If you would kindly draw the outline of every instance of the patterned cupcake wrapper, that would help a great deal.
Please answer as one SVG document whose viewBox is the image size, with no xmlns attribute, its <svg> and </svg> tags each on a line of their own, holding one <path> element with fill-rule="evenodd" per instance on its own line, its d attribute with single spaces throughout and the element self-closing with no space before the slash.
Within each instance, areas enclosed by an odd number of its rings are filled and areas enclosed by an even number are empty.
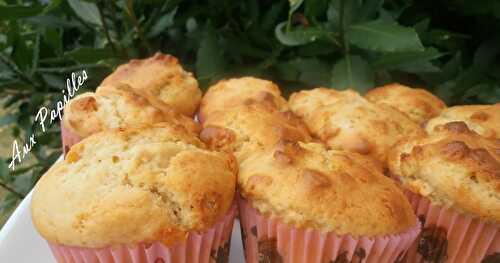
<svg viewBox="0 0 500 263">
<path fill-rule="evenodd" d="M 82 138 L 78 135 L 65 128 L 62 121 L 60 123 L 61 130 L 61 134 L 64 157 L 66 155 L 71 147 L 75 144 L 82 140 Z"/>
<path fill-rule="evenodd" d="M 500 233 L 498 225 L 485 223 L 480 220 L 458 213 L 452 209 L 432 204 L 428 199 L 424 197 L 406 190 L 405 192 L 423 226 L 422 232 L 409 250 L 406 257 L 406 262 L 412 263 L 416 262 L 457 263 L 471 263 L 500 262 Z"/>
<path fill-rule="evenodd" d="M 123 245 L 96 249 L 67 246 L 49 243 L 50 248 L 58 263 L 210 263 L 224 263 L 229 261 L 230 242 L 234 218 L 236 211 L 236 203 L 231 208 L 229 212 L 210 229 L 202 233 L 189 233 L 187 239 L 180 243 L 168 246 L 158 241 L 151 244 Z"/>
<path fill-rule="evenodd" d="M 333 233 L 326 233 L 312 229 L 298 229 L 283 223 L 275 218 L 267 218 L 252 207 L 248 201 L 240 197 L 239 201 L 241 228 L 246 262 L 255 263 L 308 262 L 306 263 L 367 262 L 377 263 L 388 262 L 401 262 L 406 251 L 414 241 L 420 230 L 420 223 L 402 234 L 373 237 L 354 237 L 350 235 L 337 235 Z"/>
</svg>

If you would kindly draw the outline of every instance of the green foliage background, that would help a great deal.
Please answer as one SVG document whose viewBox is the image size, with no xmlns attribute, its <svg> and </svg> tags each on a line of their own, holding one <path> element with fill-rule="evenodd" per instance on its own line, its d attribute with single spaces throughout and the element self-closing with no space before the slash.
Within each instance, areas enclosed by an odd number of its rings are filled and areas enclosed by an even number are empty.
<svg viewBox="0 0 500 263">
<path fill-rule="evenodd" d="M 0 101 L 2 105 L 0 123 L 3 160 L 0 164 L 0 188 L 4 192 L 0 206 L 0 214 L 9 213 L 61 153 L 58 124 L 52 125 L 49 131 L 42 134 L 34 123 L 34 117 L 40 106 L 52 107 L 56 101 L 61 100 L 66 78 L 74 71 L 86 70 L 90 78 L 85 84 L 86 89 L 94 89 L 116 66 L 133 58 L 150 56 L 157 50 L 177 56 L 188 70 L 194 71 L 203 88 L 221 78 L 244 75 L 258 76 L 278 82 L 286 93 L 298 89 L 310 88 L 319 85 L 340 89 L 351 87 L 363 92 L 373 87 L 395 81 L 429 89 L 450 104 L 497 103 L 500 99 L 500 59 L 500 2 L 496 0 L 467 1 L 463 0 L 438 1 L 382 0 L 247 0 L 240 1 L 222 0 L 203 1 L 159 0 L 134 1 L 130 0 L 108 1 L 53 0 L 46 1 L 0 0 Z M 22 144 L 33 131 L 37 136 L 37 144 L 22 165 L 13 172 L 6 167 L 10 160 L 12 139 L 17 139 Z"/>
</svg>

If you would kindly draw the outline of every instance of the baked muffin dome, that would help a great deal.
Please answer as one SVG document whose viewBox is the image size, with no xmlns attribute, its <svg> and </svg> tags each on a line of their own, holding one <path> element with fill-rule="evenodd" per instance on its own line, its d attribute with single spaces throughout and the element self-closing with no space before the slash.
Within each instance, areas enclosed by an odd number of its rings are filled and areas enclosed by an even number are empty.
<svg viewBox="0 0 500 263">
<path fill-rule="evenodd" d="M 500 140 L 485 138 L 468 129 L 467 125 L 463 122 L 449 122 L 431 134 L 408 139 L 401 142 L 392 150 L 389 159 L 389 166 L 391 174 L 399 178 L 405 188 L 430 199 L 433 203 L 454 208 L 463 213 L 500 224 Z"/>
<path fill-rule="evenodd" d="M 396 83 L 384 86 L 375 88 L 369 91 L 365 96 L 366 99 L 375 103 L 380 103 L 391 106 L 408 115 L 408 117 L 417 123 L 422 123 L 440 114 L 441 111 L 446 108 L 445 103 L 440 99 L 424 89 L 412 88 Z"/>
<path fill-rule="evenodd" d="M 229 155 L 203 149 L 203 145 L 194 135 L 186 133 L 184 129 L 163 123 L 149 126 L 106 131 L 92 135 L 74 146 L 69 152 L 65 160 L 55 164 L 39 181 L 34 190 L 31 209 L 34 225 L 42 236 L 52 243 L 89 248 L 98 248 L 120 244 L 132 244 L 159 241 L 169 244 L 184 239 L 188 231 L 203 231 L 211 226 L 228 211 L 234 199 L 236 180 L 235 160 Z"/>
<path fill-rule="evenodd" d="M 301 228 L 311 228 L 327 231 L 332 231 L 338 235 L 349 234 L 356 236 L 371 236 L 401 233 L 416 225 L 417 221 L 410 204 L 396 184 L 381 173 L 358 164 L 349 152 L 328 150 L 321 144 L 313 143 L 289 143 L 285 142 L 263 153 L 253 154 L 241 163 L 238 178 L 240 193 L 261 213 L 269 217 L 277 217 L 285 223 Z"/>
<path fill-rule="evenodd" d="M 456 106 L 445 109 L 440 115 L 428 121 L 425 128 L 427 132 L 431 133 L 440 126 L 447 123 L 457 121 L 461 121 L 467 124 L 468 128 L 483 136 L 491 138 L 500 138 L 500 103 L 492 105 L 472 105 Z"/>
<path fill-rule="evenodd" d="M 97 91 L 122 83 L 130 85 L 136 93 L 148 99 L 153 106 L 160 108 L 165 104 L 176 111 L 187 116 L 192 117 L 198 108 L 202 93 L 198 87 L 198 83 L 191 73 L 185 71 L 175 57 L 157 52 L 153 57 L 142 59 L 133 59 L 129 63 L 119 66 L 114 72 L 104 79 Z"/>
<path fill-rule="evenodd" d="M 305 119 L 309 119 L 315 114 L 317 110 L 321 108 L 335 103 L 340 100 L 355 99 L 361 96 L 356 91 L 348 89 L 348 90 L 339 91 L 334 89 L 322 87 L 318 87 L 310 90 L 302 90 L 291 94 L 289 100 L 290 106 L 294 113 L 301 117 Z"/>
<path fill-rule="evenodd" d="M 100 89 L 95 93 L 85 93 L 77 96 L 70 101 L 65 107 L 63 119 L 64 127 L 74 133 L 84 138 L 94 133 L 108 129 L 128 126 L 132 125 L 149 124 L 160 122 L 170 122 L 174 124 L 183 126 L 191 132 L 195 133 L 199 132 L 199 127 L 193 120 L 170 109 L 166 106 L 158 108 L 150 104 L 150 101 L 136 93 L 128 84 L 119 84 Z"/>
<path fill-rule="evenodd" d="M 220 81 L 208 89 L 201 102 L 199 114 L 199 117 L 202 122 L 208 115 L 214 112 L 222 110 L 226 110 L 231 107 L 246 104 L 260 103 L 269 109 L 282 110 L 287 110 L 287 102 L 281 95 L 281 91 L 277 85 L 270 81 L 251 77 L 243 77 L 241 78 L 236 78 Z"/>
<path fill-rule="evenodd" d="M 300 141 L 310 141 L 311 139 L 307 129 L 300 119 L 290 112 L 282 112 L 271 110 L 260 104 L 252 104 L 250 105 L 241 105 L 229 108 L 223 111 L 218 111 L 210 113 L 203 123 L 200 135 L 201 139 L 211 148 L 230 152 L 234 152 L 239 161 L 244 159 L 247 154 L 256 150 L 274 146 L 279 140 Z"/>
<path fill-rule="evenodd" d="M 388 150 L 398 141 L 415 132 L 422 132 L 420 126 L 411 120 L 404 114 L 393 108 L 385 105 L 372 103 L 353 91 L 339 91 L 323 89 L 319 90 L 314 89 L 309 91 L 302 91 L 298 94 L 292 95 L 289 102 L 290 107 L 298 116 L 302 117 L 312 135 L 323 141 L 332 149 L 351 151 L 371 156 L 385 164 Z M 325 99 L 329 92 L 332 98 L 329 104 Z M 315 103 L 322 100 L 322 103 Z"/>
</svg>

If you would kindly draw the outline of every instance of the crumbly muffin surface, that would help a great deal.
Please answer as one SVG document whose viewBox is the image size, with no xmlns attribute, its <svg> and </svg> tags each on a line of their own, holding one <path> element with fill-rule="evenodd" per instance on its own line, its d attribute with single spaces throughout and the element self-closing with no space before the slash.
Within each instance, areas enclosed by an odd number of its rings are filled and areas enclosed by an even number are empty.
<svg viewBox="0 0 500 263">
<path fill-rule="evenodd" d="M 399 84 L 396 83 L 376 88 L 369 91 L 365 96 L 366 99 L 375 103 L 380 103 L 391 106 L 404 113 L 411 119 L 417 123 L 422 123 L 440 114 L 441 111 L 446 108 L 445 103 L 440 99 L 424 89 L 412 88 Z"/>
<path fill-rule="evenodd" d="M 312 143 L 291 143 L 285 142 L 272 149 L 262 153 L 252 155 L 241 163 L 238 179 L 240 192 L 244 198 L 248 199 L 258 211 L 268 216 L 276 216 L 286 223 L 299 227 L 319 229 L 325 231 L 332 231 L 338 234 L 351 234 L 355 236 L 372 236 L 401 233 L 416 225 L 416 219 L 411 206 L 400 189 L 393 181 L 374 169 L 368 169 L 356 162 L 356 157 L 345 151 L 327 150 L 322 144 Z"/>
<path fill-rule="evenodd" d="M 405 188 L 428 198 L 434 203 L 454 208 L 466 214 L 500 224 L 500 140 L 485 138 L 470 130 L 464 122 L 450 122 L 442 126 L 429 135 L 408 139 L 399 143 L 391 152 L 389 158 L 389 166 L 391 174 L 399 178 Z"/>
<path fill-rule="evenodd" d="M 456 106 L 446 109 L 438 116 L 428 121 L 425 128 L 428 133 L 432 133 L 434 130 L 447 123 L 457 121 L 461 121 L 467 124 L 468 128 L 483 136 L 490 138 L 500 138 L 500 103 L 492 105 L 470 105 Z"/>
<path fill-rule="evenodd" d="M 271 110 L 287 110 L 287 102 L 281 95 L 281 91 L 277 85 L 270 81 L 251 77 L 243 77 L 241 78 L 235 78 L 226 80 L 222 80 L 209 88 L 202 99 L 199 112 L 199 117 L 202 122 L 212 113 L 219 111 L 224 111 L 234 106 L 254 104 L 260 104 Z"/>
<path fill-rule="evenodd" d="M 40 179 L 34 190 L 31 209 L 33 222 L 40 234 L 50 242 L 64 245 L 95 248 L 123 244 L 148 243 L 158 241 L 170 244 L 184 239 L 189 231 L 203 231 L 209 228 L 228 211 L 234 199 L 237 166 L 234 158 L 227 154 L 205 150 L 203 143 L 180 127 L 166 124 L 155 125 L 102 132 L 89 137 L 72 147 L 65 160 L 56 164 Z"/>
<path fill-rule="evenodd" d="M 273 146 L 281 140 L 296 141 L 310 141 L 311 139 L 307 129 L 301 120 L 292 113 L 270 110 L 264 106 L 259 104 L 253 104 L 251 105 L 242 105 L 229 108 L 227 110 L 214 112 L 207 116 L 203 123 L 200 137 L 211 148 L 235 153 L 239 161 L 245 159 L 247 155 L 253 152 Z"/>
<path fill-rule="evenodd" d="M 151 124 L 161 122 L 170 122 L 174 124 L 183 126 L 191 132 L 195 133 L 199 133 L 199 125 L 190 118 L 176 112 L 167 106 L 158 108 L 154 106 L 144 97 L 138 94 L 128 84 L 121 84 L 114 86 L 110 86 L 99 90 L 95 93 L 88 92 L 77 96 L 70 101 L 65 107 L 63 119 L 64 127 L 83 138 L 97 132 L 113 128 L 126 127 L 132 125 Z"/>
<path fill-rule="evenodd" d="M 186 116 L 192 117 L 199 105 L 202 93 L 198 86 L 197 80 L 193 77 L 192 73 L 186 72 L 179 63 L 178 59 L 170 55 L 157 53 L 153 56 L 145 59 L 134 59 L 129 62 L 118 67 L 114 72 L 104 79 L 97 91 L 101 90 L 124 83 L 130 85 L 136 92 L 150 101 L 150 103 L 159 108 L 165 105 Z"/>
<path fill-rule="evenodd" d="M 387 105 L 372 103 L 353 91 L 337 91 L 329 89 L 313 89 L 292 95 L 289 101 L 289 105 L 293 112 L 303 119 L 312 135 L 320 139 L 333 149 L 350 151 L 373 157 L 382 163 L 386 163 L 387 152 L 396 142 L 414 133 L 423 133 L 421 127 L 399 111 Z M 325 99 L 330 94 L 331 99 Z"/>
</svg>

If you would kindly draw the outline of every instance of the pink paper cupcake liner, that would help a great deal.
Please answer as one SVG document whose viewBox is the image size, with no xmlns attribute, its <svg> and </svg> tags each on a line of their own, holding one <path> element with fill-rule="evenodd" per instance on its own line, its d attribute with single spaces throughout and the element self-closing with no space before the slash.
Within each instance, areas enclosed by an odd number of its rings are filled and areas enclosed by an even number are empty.
<svg viewBox="0 0 500 263">
<path fill-rule="evenodd" d="M 72 146 L 82 140 L 82 138 L 78 135 L 65 128 L 63 123 L 62 120 L 60 124 L 61 128 L 61 134 L 64 157 L 67 153 L 71 147 Z"/>
<path fill-rule="evenodd" d="M 168 246 L 159 241 L 151 244 L 123 245 L 116 246 L 97 249 L 76 247 L 48 243 L 58 263 L 189 263 L 228 262 L 234 217 L 236 212 L 236 204 L 234 204 L 226 215 L 220 220 L 213 227 L 202 233 L 189 233 L 187 239 L 180 243 Z"/>
<path fill-rule="evenodd" d="M 500 262 L 500 233 L 498 225 L 486 223 L 479 219 L 470 217 L 455 211 L 453 209 L 431 204 L 429 200 L 424 197 L 406 190 L 405 193 L 413 207 L 423 226 L 421 234 L 409 250 L 406 257 L 406 262 L 412 263 L 417 262 L 478 263 L 491 262 Z M 487 261 L 489 256 L 490 259 L 496 257 L 496 261 Z"/>
<path fill-rule="evenodd" d="M 278 218 L 267 218 L 252 207 L 249 202 L 240 197 L 239 201 L 241 228 L 246 260 L 250 263 L 263 262 L 269 263 L 294 262 L 306 263 L 341 262 L 366 262 L 370 263 L 401 262 L 406 251 L 414 241 L 420 230 L 419 223 L 404 233 L 377 237 L 354 237 L 350 235 L 337 235 L 331 232 L 327 233 L 312 229 L 298 229 L 283 223 Z"/>
</svg>

